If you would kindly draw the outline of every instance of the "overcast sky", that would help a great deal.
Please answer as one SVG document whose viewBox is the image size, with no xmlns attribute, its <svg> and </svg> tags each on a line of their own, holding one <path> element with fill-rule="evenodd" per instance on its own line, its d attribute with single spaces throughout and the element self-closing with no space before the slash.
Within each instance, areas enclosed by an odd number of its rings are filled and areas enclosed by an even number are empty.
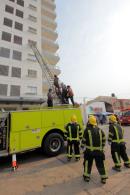
<svg viewBox="0 0 130 195">
<path fill-rule="evenodd" d="M 57 16 L 58 28 L 57 30 L 59 35 L 58 40 L 60 48 L 58 52 L 60 57 L 60 61 L 58 64 L 62 72 L 60 79 L 68 85 L 69 84 L 71 85 L 74 91 L 76 97 L 85 97 L 94 98 L 100 95 L 111 95 L 111 93 L 115 93 L 119 98 L 130 98 L 130 0 L 56 0 L 57 8 Z"/>
</svg>

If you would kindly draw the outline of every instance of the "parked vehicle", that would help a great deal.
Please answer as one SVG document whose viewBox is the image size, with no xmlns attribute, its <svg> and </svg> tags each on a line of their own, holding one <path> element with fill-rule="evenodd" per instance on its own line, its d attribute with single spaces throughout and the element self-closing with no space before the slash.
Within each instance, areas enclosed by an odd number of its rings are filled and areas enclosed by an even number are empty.
<svg viewBox="0 0 130 195">
<path fill-rule="evenodd" d="M 120 118 L 120 121 L 122 125 L 130 125 L 130 108 L 128 109 L 126 109 L 122 110 Z"/>
</svg>

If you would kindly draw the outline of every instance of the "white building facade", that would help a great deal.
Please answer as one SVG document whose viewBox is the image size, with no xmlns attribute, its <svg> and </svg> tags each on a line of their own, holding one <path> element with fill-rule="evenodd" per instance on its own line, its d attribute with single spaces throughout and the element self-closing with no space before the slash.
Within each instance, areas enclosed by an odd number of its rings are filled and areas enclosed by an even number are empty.
<svg viewBox="0 0 130 195">
<path fill-rule="evenodd" d="M 56 65 L 60 58 L 56 54 L 59 47 L 56 42 L 58 35 L 56 31 L 57 24 L 55 23 L 56 15 L 55 10 L 56 6 L 54 0 L 0 0 L 0 63 L 0 98 L 8 97 L 37 98 L 43 98 L 45 94 L 43 90 L 46 83 L 46 78 L 42 78 L 42 72 L 41 68 L 36 59 L 33 52 L 29 46 L 29 42 L 31 41 L 35 43 L 40 53 L 45 55 L 52 71 L 56 74 L 60 73 L 59 69 L 56 68 Z"/>
</svg>

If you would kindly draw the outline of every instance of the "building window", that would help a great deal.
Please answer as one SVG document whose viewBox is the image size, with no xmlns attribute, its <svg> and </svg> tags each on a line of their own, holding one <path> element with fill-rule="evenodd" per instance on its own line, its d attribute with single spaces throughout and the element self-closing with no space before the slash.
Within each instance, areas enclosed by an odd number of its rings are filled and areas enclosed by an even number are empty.
<svg viewBox="0 0 130 195">
<path fill-rule="evenodd" d="M 30 45 L 37 46 L 37 42 L 32 40 L 28 40 L 28 44 Z"/>
<path fill-rule="evenodd" d="M 13 21 L 7 18 L 4 18 L 4 20 L 3 24 L 9 27 L 12 27 Z"/>
<path fill-rule="evenodd" d="M 37 18 L 34 16 L 30 15 L 29 14 L 28 19 L 34 22 L 37 22 Z"/>
<path fill-rule="evenodd" d="M 24 1 L 22 0 L 17 0 L 17 4 L 24 7 Z"/>
<path fill-rule="evenodd" d="M 21 78 L 21 68 L 13 67 L 12 66 L 12 71 L 11 76 L 14 77 Z"/>
<path fill-rule="evenodd" d="M 34 34 L 38 33 L 37 32 L 37 29 L 30 27 L 29 26 L 28 31 Z"/>
<path fill-rule="evenodd" d="M 2 32 L 2 40 L 4 40 L 10 42 L 11 42 L 11 34 L 6 32 Z"/>
<path fill-rule="evenodd" d="M 16 9 L 16 16 L 23 18 L 23 14 L 24 15 L 22 11 Z"/>
<path fill-rule="evenodd" d="M 18 51 L 14 50 L 13 51 L 13 59 L 21 61 L 22 59 L 22 53 Z"/>
<path fill-rule="evenodd" d="M 32 86 L 28 86 L 27 89 L 27 94 L 30 95 L 37 95 L 37 87 Z"/>
<path fill-rule="evenodd" d="M 10 96 L 20 96 L 20 86 L 16 85 L 11 85 L 10 94 Z"/>
<path fill-rule="evenodd" d="M 34 11 L 38 10 L 37 9 L 37 7 L 31 4 L 29 4 L 29 8 Z"/>
<path fill-rule="evenodd" d="M 0 56 L 2 57 L 9 58 L 10 56 L 10 49 L 2 47 L 0 47 Z"/>
<path fill-rule="evenodd" d="M 14 35 L 14 43 L 17 44 L 22 45 L 22 37 L 21 37 Z"/>
<path fill-rule="evenodd" d="M 8 1 L 15 2 L 15 0 L 14 0 L 10 0 Z"/>
<path fill-rule="evenodd" d="M 28 77 L 35 78 L 37 77 L 37 72 L 38 71 L 29 69 L 28 72 Z"/>
<path fill-rule="evenodd" d="M 8 76 L 9 71 L 9 67 L 10 66 L 0 65 L 0 75 L 3 76 Z"/>
<path fill-rule="evenodd" d="M 23 24 L 16 22 L 15 23 L 15 29 L 22 31 L 23 31 Z"/>
<path fill-rule="evenodd" d="M 7 12 L 13 14 L 14 10 L 14 8 L 10 6 L 6 5 L 5 10 Z"/>
<path fill-rule="evenodd" d="M 7 84 L 0 84 L 0 95 L 7 96 L 7 92 L 8 86 Z"/>
<path fill-rule="evenodd" d="M 36 62 L 37 60 L 34 54 L 30 53 L 28 53 L 27 60 L 31 61 Z"/>
</svg>

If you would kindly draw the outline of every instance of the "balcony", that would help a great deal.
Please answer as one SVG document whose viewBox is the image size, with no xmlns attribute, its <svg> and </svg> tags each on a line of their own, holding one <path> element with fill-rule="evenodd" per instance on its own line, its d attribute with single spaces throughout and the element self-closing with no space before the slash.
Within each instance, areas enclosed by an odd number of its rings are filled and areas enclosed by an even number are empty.
<svg viewBox="0 0 130 195">
<path fill-rule="evenodd" d="M 44 38 L 42 38 L 42 49 L 49 52 L 54 53 L 59 49 L 59 45 L 56 43 L 48 39 Z"/>
<path fill-rule="evenodd" d="M 42 15 L 42 26 L 54 31 L 55 31 L 57 27 L 57 23 L 53 20 L 49 20 L 46 16 L 44 18 Z"/>
<path fill-rule="evenodd" d="M 56 40 L 58 37 L 58 33 L 48 29 L 44 27 L 42 29 L 42 36 L 44 36 L 44 37 L 53 41 L 57 41 Z"/>
<path fill-rule="evenodd" d="M 55 55 L 51 53 L 44 51 L 43 52 L 43 56 L 45 56 L 46 57 L 49 64 L 52 65 L 56 65 L 60 59 L 58 55 Z"/>
<path fill-rule="evenodd" d="M 51 73 L 52 71 L 54 75 L 59 75 L 61 72 L 60 68 L 58 66 L 50 65 L 49 66 L 50 71 L 51 69 Z"/>
<path fill-rule="evenodd" d="M 52 10 L 55 10 L 56 8 L 56 6 L 54 2 L 45 0 L 42 0 L 42 5 L 43 5 Z"/>
<path fill-rule="evenodd" d="M 42 16 L 45 16 L 53 20 L 55 20 L 56 16 L 56 13 L 54 12 L 52 12 L 48 10 L 43 7 L 42 8 Z"/>
</svg>

